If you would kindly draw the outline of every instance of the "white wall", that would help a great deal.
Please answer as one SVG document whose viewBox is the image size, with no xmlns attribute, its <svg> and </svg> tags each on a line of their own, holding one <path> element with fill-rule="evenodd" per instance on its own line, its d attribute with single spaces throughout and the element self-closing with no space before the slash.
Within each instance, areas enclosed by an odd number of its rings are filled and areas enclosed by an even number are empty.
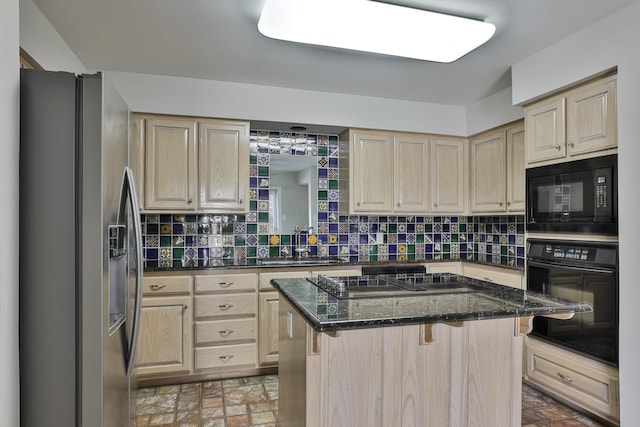
<svg viewBox="0 0 640 427">
<path fill-rule="evenodd" d="M 32 0 L 20 0 L 20 46 L 41 65 L 44 69 L 54 71 L 65 71 L 74 72 L 78 74 L 88 72 L 83 65 L 67 45 L 59 34 L 39 10 Z"/>
<path fill-rule="evenodd" d="M 473 135 L 486 130 L 523 118 L 523 107 L 511 104 L 512 98 L 512 88 L 508 88 L 470 105 L 466 109 L 466 122 L 467 136 Z"/>
<path fill-rule="evenodd" d="M 640 392 L 640 365 L 637 357 L 640 352 L 640 342 L 637 326 L 640 285 L 637 266 L 639 257 L 640 223 L 638 216 L 640 201 L 638 186 L 640 179 L 640 131 L 637 124 L 640 114 L 640 56 L 638 48 L 640 37 L 640 1 L 636 1 L 621 11 L 514 65 L 512 71 L 514 103 L 522 103 L 558 89 L 614 66 L 618 65 L 618 114 L 619 170 L 620 282 L 620 367 L 621 397 L 621 426 L 637 426 L 640 419 L 640 407 L 637 396 Z"/>
<path fill-rule="evenodd" d="M 107 72 L 107 77 L 114 83 L 133 111 L 272 121 L 412 131 L 466 136 L 464 107 L 396 100 L 257 85 L 143 74 L 116 72 Z"/>
<path fill-rule="evenodd" d="M 18 305 L 18 170 L 19 136 L 19 0 L 2 0 L 0 4 L 0 149 L 2 153 L 0 157 L 0 198 L 3 202 L 3 207 L 0 211 L 0 235 L 2 239 L 0 246 L 0 412 L 2 419 L 1 424 L 8 426 L 19 426 Z"/>
</svg>

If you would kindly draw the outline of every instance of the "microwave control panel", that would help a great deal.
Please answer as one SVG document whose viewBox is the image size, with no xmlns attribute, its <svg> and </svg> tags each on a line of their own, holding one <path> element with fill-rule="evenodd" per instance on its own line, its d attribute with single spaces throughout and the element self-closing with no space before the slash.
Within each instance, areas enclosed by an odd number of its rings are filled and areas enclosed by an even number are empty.
<svg viewBox="0 0 640 427">
<path fill-rule="evenodd" d="M 595 216 L 596 220 L 599 218 L 604 219 L 608 219 L 611 215 L 609 211 L 612 201 L 611 202 L 612 195 L 610 191 L 612 183 L 612 169 L 610 168 L 594 169 L 594 178 Z"/>
</svg>

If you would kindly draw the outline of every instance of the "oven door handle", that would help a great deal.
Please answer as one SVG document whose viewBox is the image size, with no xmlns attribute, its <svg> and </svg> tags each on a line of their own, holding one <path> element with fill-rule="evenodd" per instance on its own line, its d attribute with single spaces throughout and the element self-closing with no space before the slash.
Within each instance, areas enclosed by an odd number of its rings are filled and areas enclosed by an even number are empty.
<svg viewBox="0 0 640 427">
<path fill-rule="evenodd" d="M 538 267 L 545 268 L 557 268 L 571 270 L 575 271 L 602 274 L 606 274 L 613 275 L 615 271 L 610 269 L 602 269 L 594 267 L 579 267 L 560 264 L 554 263 L 546 263 L 534 261 L 527 261 L 528 266 Z"/>
</svg>

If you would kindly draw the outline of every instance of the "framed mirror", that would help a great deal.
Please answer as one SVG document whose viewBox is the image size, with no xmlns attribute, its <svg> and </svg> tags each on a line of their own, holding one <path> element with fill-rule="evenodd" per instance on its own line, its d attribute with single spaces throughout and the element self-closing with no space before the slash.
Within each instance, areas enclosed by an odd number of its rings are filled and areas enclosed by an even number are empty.
<svg viewBox="0 0 640 427">
<path fill-rule="evenodd" d="M 317 156 L 302 156 L 287 154 L 270 154 L 269 179 L 269 234 L 293 234 L 296 226 L 305 229 L 312 227 L 317 231 L 317 208 L 318 204 L 317 171 Z"/>
</svg>

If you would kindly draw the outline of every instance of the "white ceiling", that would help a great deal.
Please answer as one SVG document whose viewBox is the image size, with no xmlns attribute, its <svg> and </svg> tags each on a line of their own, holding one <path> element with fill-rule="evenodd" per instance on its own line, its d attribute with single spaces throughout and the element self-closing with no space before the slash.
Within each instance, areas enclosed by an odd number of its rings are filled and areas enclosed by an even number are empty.
<svg viewBox="0 0 640 427">
<path fill-rule="evenodd" d="M 289 43 L 265 38 L 257 30 L 257 23 L 263 0 L 33 0 L 88 69 L 122 71 L 248 83 L 464 106 L 511 86 L 510 65 L 600 19 L 618 10 L 635 0 L 396 0 L 388 2 L 484 20 L 496 24 L 497 30 L 493 38 L 482 47 L 451 64 L 444 64 Z M 321 25 L 331 32 L 332 22 L 309 22 L 309 25 Z"/>
</svg>

